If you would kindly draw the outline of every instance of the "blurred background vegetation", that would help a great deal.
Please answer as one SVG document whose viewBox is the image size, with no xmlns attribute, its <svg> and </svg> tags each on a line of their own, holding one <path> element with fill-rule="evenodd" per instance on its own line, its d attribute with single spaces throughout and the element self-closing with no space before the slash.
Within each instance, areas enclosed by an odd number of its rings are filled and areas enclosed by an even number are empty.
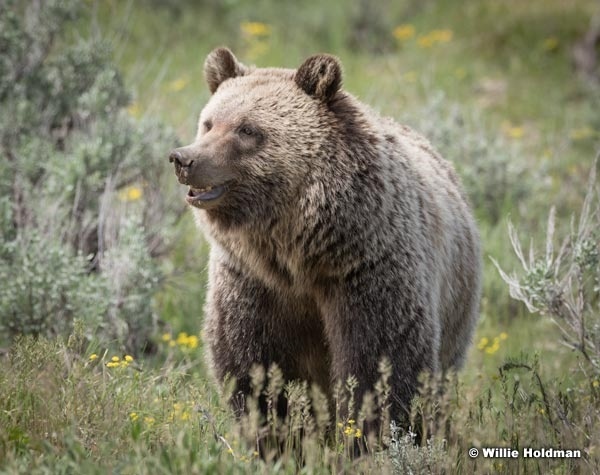
<svg viewBox="0 0 600 475">
<path fill-rule="evenodd" d="M 102 377 L 110 377 L 110 354 L 133 355 L 156 392 L 125 380 L 119 422 L 110 418 L 105 429 L 121 427 L 120 443 L 146 443 L 131 460 L 149 459 L 145 451 L 170 441 L 184 453 L 190 447 L 176 437 L 180 429 L 198 445 L 203 438 L 180 428 L 159 437 L 156 426 L 132 425 L 127 398 L 133 395 L 148 404 L 146 417 L 158 419 L 155 397 L 199 398 L 207 408 L 219 407 L 220 421 L 230 420 L 206 379 L 200 331 L 206 278 L 207 244 L 196 230 L 166 158 L 171 147 L 193 141 L 198 114 L 209 96 L 202 74 L 203 59 L 215 46 L 228 45 L 242 61 L 260 66 L 297 67 L 306 56 L 323 51 L 339 56 L 344 66 L 344 87 L 377 110 L 419 130 L 455 165 L 470 197 L 483 238 L 485 275 L 481 322 L 461 383 L 473 391 L 465 400 L 489 402 L 487 430 L 480 415 L 480 432 L 441 434 L 463 448 L 475 442 L 515 446 L 515 434 L 529 433 L 528 443 L 585 444 L 588 460 L 596 461 L 600 450 L 598 414 L 576 405 L 578 398 L 591 410 L 598 402 L 600 341 L 597 190 L 587 185 L 600 144 L 600 70 L 598 66 L 600 8 L 595 0 L 466 1 L 414 0 L 351 1 L 129 0 L 125 1 L 1 0 L 0 9 L 0 346 L 12 359 L 0 377 L 6 401 L 47 400 L 54 396 L 30 388 L 25 353 L 42 354 L 22 335 L 32 335 L 55 354 L 62 348 L 85 368 L 98 359 Z M 32 413 L 15 402 L 7 404 L 0 422 L 8 428 L 0 446 L 13 471 L 35 465 L 36 455 L 20 458 L 29 449 L 58 457 L 68 445 L 76 467 L 92 452 L 103 429 L 67 418 L 41 426 L 28 419 Z M 402 457 L 426 458 L 437 467 L 437 448 L 420 455 L 396 441 L 394 469 L 405 470 Z M 535 254 L 521 258 L 515 250 L 517 232 L 507 233 L 509 217 L 524 244 L 532 241 Z M 61 431 L 68 427 L 73 440 L 41 444 L 43 430 Z M 224 451 L 214 440 L 204 448 L 209 458 Z M 9 384 L 9 368 L 22 376 L 22 385 Z M 525 371 L 532 376 L 509 376 L 498 367 Z M 66 381 L 83 381 L 84 369 L 64 377 Z M 539 390 L 538 379 L 555 385 Z M 196 389 L 183 387 L 179 375 Z M 104 395 L 115 389 L 103 386 Z"/>
</svg>

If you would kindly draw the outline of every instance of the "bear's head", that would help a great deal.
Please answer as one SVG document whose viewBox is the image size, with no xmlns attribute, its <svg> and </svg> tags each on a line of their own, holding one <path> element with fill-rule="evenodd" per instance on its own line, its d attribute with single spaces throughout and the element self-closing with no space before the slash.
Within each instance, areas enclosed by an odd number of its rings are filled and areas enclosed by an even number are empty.
<svg viewBox="0 0 600 475">
<path fill-rule="evenodd" d="M 340 90 L 342 76 L 340 63 L 335 57 L 323 54 L 310 57 L 296 70 L 289 69 L 249 67 L 239 62 L 229 49 L 219 48 L 209 53 L 204 66 L 205 76 L 212 96 L 201 113 L 197 135 L 193 143 L 172 151 L 169 158 L 174 165 L 178 180 L 189 187 L 186 199 L 189 205 L 206 210 L 209 215 L 226 219 L 231 222 L 242 223 L 254 219 L 273 217 L 298 201 L 313 169 L 320 168 L 329 151 L 335 118 L 329 107 Z"/>
</svg>

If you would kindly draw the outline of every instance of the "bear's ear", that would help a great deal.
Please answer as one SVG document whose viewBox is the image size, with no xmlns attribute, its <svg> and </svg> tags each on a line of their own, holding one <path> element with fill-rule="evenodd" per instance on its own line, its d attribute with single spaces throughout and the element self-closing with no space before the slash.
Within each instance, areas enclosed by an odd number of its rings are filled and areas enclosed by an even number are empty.
<svg viewBox="0 0 600 475">
<path fill-rule="evenodd" d="M 295 75 L 295 81 L 297 85 L 309 95 L 316 98 L 327 102 L 333 98 L 341 86 L 342 78 L 342 70 L 340 61 L 336 57 L 325 54 L 320 54 L 309 57 L 298 69 Z"/>
<path fill-rule="evenodd" d="M 221 83 L 227 79 L 245 75 L 248 69 L 245 65 L 238 61 L 232 52 L 227 48 L 221 47 L 213 50 L 207 57 L 204 64 L 204 74 L 211 93 L 215 92 Z"/>
</svg>

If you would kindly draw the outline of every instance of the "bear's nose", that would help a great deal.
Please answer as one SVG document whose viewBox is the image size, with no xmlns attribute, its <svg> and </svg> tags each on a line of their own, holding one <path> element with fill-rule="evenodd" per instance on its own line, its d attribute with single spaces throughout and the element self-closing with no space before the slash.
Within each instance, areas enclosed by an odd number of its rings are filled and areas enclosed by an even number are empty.
<svg viewBox="0 0 600 475">
<path fill-rule="evenodd" d="M 184 167 L 189 167 L 193 164 L 194 160 L 193 159 L 187 158 L 178 150 L 174 150 L 170 153 L 169 157 L 169 161 L 170 163 L 174 163 L 179 166 Z"/>
</svg>

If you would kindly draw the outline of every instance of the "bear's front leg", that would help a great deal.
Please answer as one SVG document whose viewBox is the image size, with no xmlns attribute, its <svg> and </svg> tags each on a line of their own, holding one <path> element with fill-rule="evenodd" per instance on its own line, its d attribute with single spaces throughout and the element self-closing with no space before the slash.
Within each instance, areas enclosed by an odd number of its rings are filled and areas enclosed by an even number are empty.
<svg viewBox="0 0 600 475">
<path fill-rule="evenodd" d="M 285 381 L 296 379 L 312 380 L 322 385 L 328 382 L 327 367 L 323 367 L 322 375 L 312 370 L 310 362 L 317 360 L 325 365 L 326 349 L 322 338 L 315 341 L 315 333 L 322 336 L 323 331 L 314 326 L 322 327 L 314 302 L 284 294 L 268 287 L 259 279 L 248 274 L 233 262 L 212 252 L 210 266 L 210 278 L 205 315 L 204 329 L 207 346 L 208 367 L 212 370 L 217 380 L 221 383 L 228 377 L 233 377 L 236 382 L 235 392 L 232 403 L 238 415 L 245 409 L 245 399 L 252 391 L 249 373 L 254 365 L 262 365 L 267 371 L 274 362 L 281 370 Z M 278 412 L 281 418 L 285 415 L 286 402 L 282 395 L 278 402 Z M 267 402 L 262 395 L 259 403 L 264 414 L 267 409 Z"/>
<path fill-rule="evenodd" d="M 332 380 L 345 383 L 349 376 L 357 377 L 358 385 L 355 394 L 355 413 L 360 410 L 366 391 L 375 392 L 375 386 L 380 376 L 378 369 L 380 361 L 385 357 L 390 361 L 392 370 L 389 381 L 391 386 L 390 417 L 401 425 L 405 424 L 410 413 L 410 403 L 418 388 L 418 379 L 420 372 L 436 370 L 439 349 L 439 326 L 432 313 L 432 300 L 416 275 L 397 271 L 400 265 L 392 262 L 389 267 L 362 272 L 358 269 L 328 290 L 322 306 L 326 332 L 332 359 Z M 380 427 L 377 420 L 364 429 L 378 431 Z M 342 417 L 355 417 L 357 413 L 348 415 L 346 407 Z"/>
<path fill-rule="evenodd" d="M 205 314 L 204 329 L 208 366 L 220 384 L 227 378 L 234 378 L 235 387 L 231 402 L 237 415 L 241 415 L 245 408 L 245 398 L 251 393 L 250 372 L 254 365 L 261 365 L 267 369 L 273 362 L 281 363 L 273 345 L 272 322 L 276 320 L 277 307 L 274 295 L 257 280 L 246 275 L 232 263 L 211 257 L 209 276 L 210 276 Z"/>
</svg>

